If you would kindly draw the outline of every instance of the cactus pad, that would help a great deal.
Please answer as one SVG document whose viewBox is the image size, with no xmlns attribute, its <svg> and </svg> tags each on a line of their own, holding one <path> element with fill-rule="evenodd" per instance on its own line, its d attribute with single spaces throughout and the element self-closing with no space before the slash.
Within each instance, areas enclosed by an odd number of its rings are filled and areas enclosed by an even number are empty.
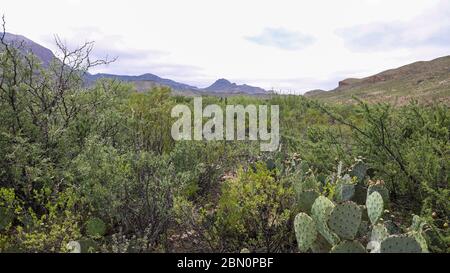
<svg viewBox="0 0 450 273">
<path fill-rule="evenodd" d="M 369 241 L 369 243 L 367 245 L 366 249 L 371 253 L 380 253 L 381 251 L 381 242 L 377 241 Z"/>
<path fill-rule="evenodd" d="M 317 192 L 313 190 L 308 190 L 310 191 L 306 191 L 300 192 L 297 196 L 297 202 L 298 206 L 301 211 L 309 214 L 311 212 L 311 208 L 314 202 L 319 195 L 318 192 Z"/>
<path fill-rule="evenodd" d="M 376 185 L 372 185 L 368 187 L 367 192 L 367 197 L 371 195 L 372 193 L 376 191 L 377 192 L 381 195 L 385 206 L 387 206 L 389 203 L 389 191 L 384 185 L 378 184 Z"/>
<path fill-rule="evenodd" d="M 353 197 L 352 196 L 352 201 L 356 202 L 357 204 L 364 205 L 366 201 L 367 197 L 367 189 L 364 185 L 358 184 L 355 187 L 355 191 Z"/>
<path fill-rule="evenodd" d="M 241 249 L 240 253 L 242 254 L 246 254 L 251 253 L 249 249 L 248 248 L 245 248 Z"/>
<path fill-rule="evenodd" d="M 423 229 L 426 224 L 426 221 L 420 217 L 414 214 L 412 224 L 410 228 L 411 232 L 410 233 L 416 240 L 419 244 L 421 248 L 423 253 L 427 253 L 429 252 L 426 240 L 423 235 Z"/>
<path fill-rule="evenodd" d="M 81 244 L 77 241 L 70 241 L 66 246 L 68 252 L 71 253 L 81 253 Z"/>
<path fill-rule="evenodd" d="M 81 249 L 81 253 L 91 253 L 96 252 L 97 248 L 98 250 L 98 245 L 94 240 L 90 239 L 81 239 L 77 242 L 80 244 Z"/>
<path fill-rule="evenodd" d="M 383 201 L 382 196 L 376 191 L 371 194 L 368 197 L 366 201 L 367 212 L 370 220 L 373 225 L 375 225 L 378 220 L 381 216 L 383 212 Z"/>
<path fill-rule="evenodd" d="M 426 225 L 426 221 L 420 217 L 414 214 L 412 222 L 410 229 L 416 232 L 422 232 L 425 225 Z"/>
<path fill-rule="evenodd" d="M 364 247 L 358 242 L 356 241 L 342 241 L 342 242 L 332 248 L 331 253 L 366 253 L 366 251 Z"/>
<path fill-rule="evenodd" d="M 368 221 L 366 221 L 362 220 L 358 230 L 357 237 L 364 237 L 368 235 L 370 230 L 369 228 L 369 224 Z"/>
<path fill-rule="evenodd" d="M 371 234 L 371 241 L 376 241 L 380 242 L 387 238 L 389 235 L 389 234 L 386 227 L 382 224 L 378 224 L 373 226 Z"/>
<path fill-rule="evenodd" d="M 361 222 L 362 212 L 358 205 L 352 202 L 348 202 L 341 204 L 337 205 L 332 211 L 329 218 L 328 225 L 336 234 L 342 238 L 347 239 L 354 239 L 358 231 Z"/>
<path fill-rule="evenodd" d="M 357 177 L 358 183 L 362 182 L 366 175 L 368 167 L 362 162 L 360 161 L 354 165 L 350 174 L 353 177 Z"/>
<path fill-rule="evenodd" d="M 312 245 L 317 237 L 317 232 L 315 224 L 311 217 L 304 213 L 300 213 L 296 215 L 294 222 L 294 227 L 297 241 L 300 252 L 306 252 Z"/>
<path fill-rule="evenodd" d="M 336 190 L 336 200 L 337 202 L 341 202 L 350 200 L 353 196 L 355 192 L 355 185 L 351 184 L 343 183 L 342 184 L 338 184 Z"/>
<path fill-rule="evenodd" d="M 312 217 L 316 224 L 317 229 L 322 236 L 331 244 L 334 245 L 338 243 L 339 239 L 336 234 L 332 233 L 327 224 L 329 217 L 332 211 L 335 206 L 332 201 L 327 198 L 323 196 L 319 196 L 315 201 L 311 209 Z"/>
<path fill-rule="evenodd" d="M 381 253 L 421 253 L 422 251 L 420 246 L 416 239 L 413 239 L 415 238 L 404 235 L 392 235 L 381 242 Z"/>
<path fill-rule="evenodd" d="M 318 235 L 316 239 L 313 244 L 312 243 L 311 249 L 313 253 L 329 253 L 332 247 L 324 237 L 319 234 Z"/>
<path fill-rule="evenodd" d="M 384 224 L 387 229 L 388 233 L 392 235 L 397 234 L 401 234 L 402 231 L 398 225 L 391 220 L 386 220 L 385 219 Z"/>
</svg>

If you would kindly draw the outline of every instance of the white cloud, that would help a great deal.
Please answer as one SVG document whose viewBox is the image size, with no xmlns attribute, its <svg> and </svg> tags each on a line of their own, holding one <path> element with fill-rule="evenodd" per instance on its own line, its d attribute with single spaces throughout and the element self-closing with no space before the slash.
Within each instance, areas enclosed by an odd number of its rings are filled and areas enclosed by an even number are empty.
<svg viewBox="0 0 450 273">
<path fill-rule="evenodd" d="M 298 50 L 310 45 L 316 40 L 310 35 L 303 34 L 298 32 L 294 32 L 287 30 L 283 28 L 265 28 L 259 35 L 246 37 L 248 41 L 261 45 L 268 46 L 272 46 L 278 48 L 289 50 Z"/>
<path fill-rule="evenodd" d="M 390 50 L 402 48 L 409 48 L 411 49 L 425 46 L 447 48 L 450 44 L 450 1 L 439 2 L 435 9 L 426 12 L 408 21 L 377 22 L 363 25 L 359 25 L 337 30 L 337 34 L 343 37 L 347 44 L 351 49 L 369 52 L 376 50 Z"/>
<path fill-rule="evenodd" d="M 0 12 L 6 14 L 9 32 L 21 34 L 50 48 L 55 48 L 52 42 L 53 34 L 57 34 L 74 44 L 90 40 L 97 40 L 97 54 L 101 56 L 107 53 L 111 56 L 119 55 L 119 61 L 104 68 L 100 72 L 123 74 L 135 74 L 152 73 L 188 83 L 206 86 L 218 78 L 227 78 L 235 82 L 259 85 L 267 89 L 271 88 L 301 92 L 316 88 L 329 89 L 335 87 L 334 80 L 343 77 L 364 76 L 414 61 L 429 59 L 450 54 L 450 47 L 432 46 L 428 43 L 418 46 L 411 46 L 405 43 L 400 47 L 394 45 L 382 50 L 367 50 L 363 52 L 353 48 L 336 31 L 363 25 L 396 23 L 403 29 L 409 29 L 408 37 L 415 36 L 425 37 L 440 26 L 438 22 L 448 18 L 448 11 L 441 7 L 448 0 L 343 0 L 339 1 L 331 0 L 301 1 L 297 0 L 248 0 L 244 1 L 232 0 L 223 1 L 213 0 L 155 0 L 151 1 L 79 0 L 42 1 L 2 0 Z M 412 27 L 416 18 L 423 18 L 417 31 Z M 277 30 L 281 35 L 270 36 L 270 30 Z M 247 37 L 254 37 L 252 44 Z M 440 41 L 445 45 L 448 41 Z"/>
</svg>

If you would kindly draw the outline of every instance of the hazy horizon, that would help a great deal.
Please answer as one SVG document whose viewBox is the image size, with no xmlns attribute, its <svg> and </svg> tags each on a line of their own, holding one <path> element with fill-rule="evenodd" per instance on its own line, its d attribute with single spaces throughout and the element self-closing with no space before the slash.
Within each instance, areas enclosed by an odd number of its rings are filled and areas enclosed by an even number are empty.
<svg viewBox="0 0 450 273">
<path fill-rule="evenodd" d="M 450 2 L 443 0 L 389 1 L 385 0 L 305 1 L 234 1 L 221 2 L 197 0 L 193 1 L 153 1 L 149 2 L 129 1 L 124 5 L 119 1 L 86 1 L 76 0 L 31 2 L 5 0 L 0 11 L 6 16 L 8 32 L 24 36 L 55 51 L 54 34 L 59 35 L 70 46 L 74 47 L 86 41 L 96 41 L 95 57 L 118 56 L 118 61 L 90 72 L 129 75 L 137 75 L 149 73 L 199 87 L 206 87 L 219 78 L 225 78 L 233 82 L 289 92 L 301 93 L 314 89 L 331 89 L 337 86 L 338 81 L 350 77 L 362 77 L 417 61 L 429 60 L 450 54 Z"/>
</svg>

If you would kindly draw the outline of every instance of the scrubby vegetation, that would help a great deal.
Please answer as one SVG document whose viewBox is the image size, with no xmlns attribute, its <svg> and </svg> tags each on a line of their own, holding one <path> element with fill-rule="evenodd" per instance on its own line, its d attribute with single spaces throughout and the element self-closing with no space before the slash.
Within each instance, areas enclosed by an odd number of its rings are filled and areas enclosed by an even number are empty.
<svg viewBox="0 0 450 273">
<path fill-rule="evenodd" d="M 192 98 L 172 95 L 168 88 L 155 88 L 144 93 L 136 93 L 130 84 L 101 80 L 92 86 L 84 86 L 83 73 L 98 63 L 88 60 L 89 46 L 73 51 L 63 50 L 63 58 L 47 67 L 41 66 L 38 60 L 24 51 L 2 44 L 0 61 L 0 252 L 181 252 L 238 252 L 244 249 L 254 252 L 365 251 L 369 243 L 369 250 L 377 252 L 398 244 L 392 240 L 407 240 L 408 251 L 450 252 L 449 222 L 450 112 L 445 104 L 424 106 L 416 102 L 396 108 L 386 104 L 327 105 L 298 96 L 274 95 L 270 98 L 244 97 L 205 97 L 203 104 L 255 104 L 280 105 L 281 146 L 277 152 L 261 153 L 256 141 L 174 141 L 169 133 L 173 122 L 169 112 L 175 104 L 182 103 L 192 106 Z"/>
</svg>

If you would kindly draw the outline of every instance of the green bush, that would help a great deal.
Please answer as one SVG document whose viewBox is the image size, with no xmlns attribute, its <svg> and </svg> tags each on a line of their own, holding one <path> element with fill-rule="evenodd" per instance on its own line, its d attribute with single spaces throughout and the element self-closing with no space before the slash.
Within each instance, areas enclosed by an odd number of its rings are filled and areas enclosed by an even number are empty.
<svg viewBox="0 0 450 273">
<path fill-rule="evenodd" d="M 221 196 L 217 208 L 217 218 L 215 226 L 225 249 L 232 251 L 238 251 L 244 247 L 254 251 L 274 252 L 285 251 L 290 247 L 289 240 L 292 233 L 288 223 L 292 220 L 292 214 L 291 207 L 293 200 L 293 191 L 290 186 L 282 183 L 274 177 L 274 173 L 268 170 L 264 164 L 257 163 L 254 171 L 251 167 L 247 170 L 239 170 L 235 179 L 227 180 L 223 186 Z"/>
</svg>

